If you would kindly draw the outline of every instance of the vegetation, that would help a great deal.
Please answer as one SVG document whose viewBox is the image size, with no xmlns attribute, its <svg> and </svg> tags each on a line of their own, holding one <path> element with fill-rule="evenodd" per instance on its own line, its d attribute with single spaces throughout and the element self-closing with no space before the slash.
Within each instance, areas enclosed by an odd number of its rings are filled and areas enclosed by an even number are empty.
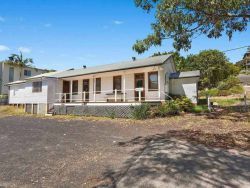
<svg viewBox="0 0 250 188">
<path fill-rule="evenodd" d="M 200 93 L 200 96 L 226 96 L 234 94 L 242 94 L 244 91 L 244 89 L 240 82 L 238 78 L 234 76 L 229 76 L 228 78 L 224 80 L 219 82 L 217 87 L 215 88 L 210 89 L 206 90 L 202 90 Z"/>
<path fill-rule="evenodd" d="M 133 118 L 138 120 L 147 119 L 149 116 L 150 107 L 149 104 L 145 103 L 146 104 L 139 105 L 134 107 L 134 109 L 132 115 Z"/>
<path fill-rule="evenodd" d="M 249 1 L 245 0 L 211 1 L 206 1 L 198 0 L 200 1 L 181 0 L 135 0 L 136 6 L 141 8 L 149 14 L 152 10 L 155 15 L 155 22 L 151 24 L 153 33 L 148 35 L 144 40 L 137 40 L 133 47 L 134 50 L 140 54 L 148 50 L 152 46 L 161 46 L 164 39 L 172 39 L 174 48 L 178 51 L 182 49 L 187 50 L 191 48 L 192 39 L 196 38 L 197 36 L 204 35 L 210 38 L 218 38 L 225 34 L 228 36 L 229 40 L 233 37 L 234 32 L 240 32 L 245 31 L 250 20 L 249 5 Z"/>
<path fill-rule="evenodd" d="M 23 108 L 19 108 L 12 106 L 7 106 L 3 105 L 5 106 L 0 106 L 0 117 L 4 116 L 13 115 L 25 114 L 24 110 Z"/>
<path fill-rule="evenodd" d="M 241 103 L 243 99 L 235 98 L 231 98 L 229 99 L 226 98 L 222 99 L 213 99 L 212 102 L 215 102 L 219 104 L 217 105 L 224 106 L 230 106 L 235 105 Z"/>
<path fill-rule="evenodd" d="M 202 113 L 209 112 L 207 105 L 197 105 L 192 108 L 192 112 L 197 113 Z"/>
</svg>

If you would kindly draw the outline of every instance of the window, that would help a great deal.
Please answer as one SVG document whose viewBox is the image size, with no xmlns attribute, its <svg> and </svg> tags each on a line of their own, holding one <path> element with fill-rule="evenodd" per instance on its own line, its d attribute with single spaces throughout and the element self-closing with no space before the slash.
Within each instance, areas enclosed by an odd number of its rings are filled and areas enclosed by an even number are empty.
<svg viewBox="0 0 250 188">
<path fill-rule="evenodd" d="M 151 72 L 149 73 L 148 74 L 148 89 L 154 91 L 154 90 L 158 90 L 158 72 Z"/>
<path fill-rule="evenodd" d="M 10 67 L 9 70 L 9 82 L 13 82 L 14 80 L 14 67 Z"/>
<path fill-rule="evenodd" d="M 95 91 L 96 89 L 96 94 L 100 94 L 101 92 L 101 78 L 96 78 L 96 84 Z"/>
<path fill-rule="evenodd" d="M 33 82 L 32 85 L 32 91 L 33 93 L 42 92 L 42 81 L 36 81 L 38 82 Z"/>
<path fill-rule="evenodd" d="M 122 86 L 121 88 L 121 83 L 122 79 L 121 76 L 114 76 L 113 79 L 113 90 L 115 90 L 115 89 L 119 92 L 121 92 Z"/>
<path fill-rule="evenodd" d="M 77 95 L 78 93 L 78 80 L 74 80 L 73 83 L 72 89 L 73 91 L 73 95 Z"/>
<path fill-rule="evenodd" d="M 24 70 L 24 76 L 31 76 L 31 70 Z"/>
</svg>

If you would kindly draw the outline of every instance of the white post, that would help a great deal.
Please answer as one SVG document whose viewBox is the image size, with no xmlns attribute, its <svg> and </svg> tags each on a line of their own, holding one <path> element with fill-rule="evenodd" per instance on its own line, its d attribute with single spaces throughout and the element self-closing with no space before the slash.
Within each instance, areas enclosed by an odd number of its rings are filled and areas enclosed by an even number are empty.
<svg viewBox="0 0 250 188">
<path fill-rule="evenodd" d="M 83 95 L 83 100 L 85 103 L 86 99 L 86 92 L 84 90 Z"/>
<path fill-rule="evenodd" d="M 70 102 L 72 102 L 72 98 L 73 86 L 73 80 L 71 80 L 70 83 Z"/>
<path fill-rule="evenodd" d="M 125 75 L 124 73 L 123 80 L 123 102 L 125 102 L 126 98 L 126 82 Z"/>
<path fill-rule="evenodd" d="M 208 109 L 211 113 L 211 107 L 210 96 L 208 96 L 207 99 L 208 107 Z"/>
<path fill-rule="evenodd" d="M 117 89 L 115 89 L 115 102 L 117 102 Z"/>
<path fill-rule="evenodd" d="M 96 80 L 97 79 L 93 78 L 94 86 L 93 90 L 94 92 L 94 102 L 96 102 Z"/>
<path fill-rule="evenodd" d="M 160 101 L 161 99 L 161 83 L 160 80 L 161 82 L 160 75 L 160 71 L 158 71 L 158 96 Z"/>
<path fill-rule="evenodd" d="M 67 94 L 65 92 L 64 97 L 64 103 L 68 102 L 67 101 L 66 96 L 67 98 Z"/>
<path fill-rule="evenodd" d="M 141 90 L 139 90 L 139 102 L 141 102 Z"/>
<path fill-rule="evenodd" d="M 33 111 L 33 102 L 31 105 L 31 114 L 35 113 Z"/>
</svg>

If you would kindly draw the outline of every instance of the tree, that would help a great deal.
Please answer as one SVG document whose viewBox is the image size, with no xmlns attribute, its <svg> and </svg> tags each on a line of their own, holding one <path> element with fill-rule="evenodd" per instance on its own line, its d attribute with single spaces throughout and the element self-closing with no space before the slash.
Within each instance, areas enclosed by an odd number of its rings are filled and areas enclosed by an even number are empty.
<svg viewBox="0 0 250 188">
<path fill-rule="evenodd" d="M 190 69 L 187 67 L 189 67 L 194 70 L 200 70 L 201 72 L 201 89 L 217 87 L 218 83 L 223 80 L 228 78 L 229 76 L 233 76 L 238 75 L 240 70 L 238 67 L 231 63 L 229 63 L 229 61 L 225 54 L 225 53 L 222 52 L 217 50 L 205 50 L 198 53 L 200 54 L 194 55 L 189 55 L 186 59 L 187 63 L 185 64 L 187 65 L 186 69 Z"/>
<path fill-rule="evenodd" d="M 31 67 L 33 63 L 33 59 L 31 58 L 24 58 L 22 52 L 20 52 L 20 55 L 16 54 L 10 54 L 12 55 L 8 58 L 7 62 L 8 60 L 8 62 L 21 67 L 20 75 L 20 79 L 21 79 L 22 71 L 24 70 L 21 70 L 25 67 Z"/>
<path fill-rule="evenodd" d="M 154 11 L 155 13 L 155 23 L 150 24 L 154 32 L 142 40 L 137 40 L 133 47 L 134 50 L 140 54 L 148 50 L 152 46 L 161 46 L 163 40 L 168 39 L 174 39 L 173 45 L 176 50 L 187 50 L 191 48 L 191 43 L 193 39 L 200 35 L 205 35 L 209 38 L 220 38 L 224 33 L 229 37 L 229 41 L 233 37 L 233 33 L 238 31 L 241 32 L 247 29 L 247 25 L 250 20 L 250 0 L 209 0 L 211 1 L 205 0 L 135 0 L 136 6 L 141 8 L 147 12 Z"/>
</svg>

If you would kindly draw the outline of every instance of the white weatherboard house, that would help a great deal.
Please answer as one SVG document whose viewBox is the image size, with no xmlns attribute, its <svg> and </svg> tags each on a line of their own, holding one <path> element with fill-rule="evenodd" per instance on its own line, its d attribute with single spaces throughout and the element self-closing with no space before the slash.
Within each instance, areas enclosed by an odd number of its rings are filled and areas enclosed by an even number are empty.
<svg viewBox="0 0 250 188">
<path fill-rule="evenodd" d="M 28 78 L 22 81 L 14 82 L 7 84 L 9 87 L 9 104 L 25 105 L 28 112 L 41 113 L 46 113 L 52 109 L 57 114 L 88 114 L 101 115 L 102 112 L 110 113 L 110 108 L 116 112 L 120 111 L 123 112 L 125 108 L 145 102 L 162 102 L 169 98 L 170 95 L 185 95 L 192 100 L 193 103 L 197 103 L 197 99 L 198 83 L 200 75 L 200 71 L 194 71 L 177 73 L 173 59 L 171 55 L 164 55 L 131 61 L 79 69 L 43 74 Z"/>
</svg>

